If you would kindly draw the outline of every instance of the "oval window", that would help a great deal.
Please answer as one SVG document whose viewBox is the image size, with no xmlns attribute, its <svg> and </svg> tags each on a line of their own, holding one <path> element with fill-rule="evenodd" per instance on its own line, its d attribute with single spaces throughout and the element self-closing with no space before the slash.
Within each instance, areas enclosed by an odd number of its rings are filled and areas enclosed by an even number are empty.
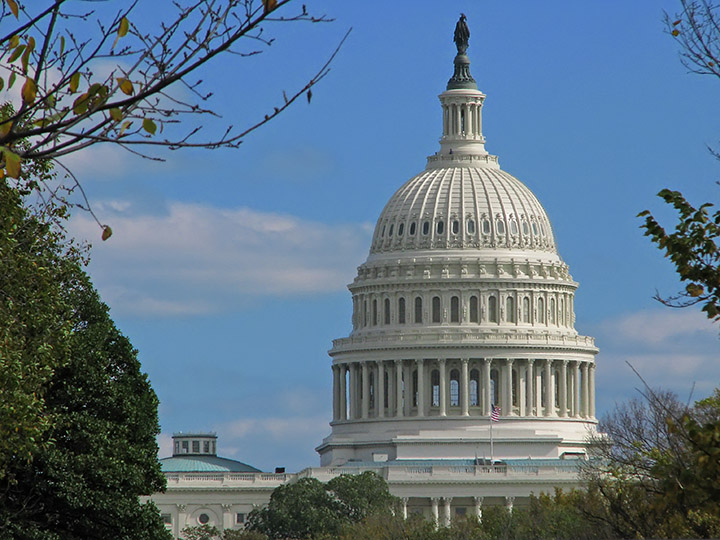
<svg viewBox="0 0 720 540">
<path fill-rule="evenodd" d="M 393 235 L 394 225 L 395 224 L 391 224 L 389 228 L 388 235 L 390 238 Z"/>
<path fill-rule="evenodd" d="M 387 226 L 383 225 L 380 236 L 383 237 L 384 237 L 385 233 L 386 227 Z"/>
<path fill-rule="evenodd" d="M 541 234 L 543 237 L 546 236 L 546 232 L 545 229 L 544 224 L 541 223 L 540 226 Z"/>
<path fill-rule="evenodd" d="M 512 235 L 517 235 L 518 233 L 518 227 L 516 221 L 512 220 L 510 223 L 510 230 Z"/>
<path fill-rule="evenodd" d="M 473 220 L 468 220 L 467 223 L 467 230 L 469 234 L 474 234 L 475 232 L 475 224 Z"/>
<path fill-rule="evenodd" d="M 484 219 L 482 225 L 482 229 L 484 234 L 490 234 L 490 222 L 488 219 Z"/>
<path fill-rule="evenodd" d="M 501 235 L 504 235 L 505 233 L 505 225 L 503 221 L 499 220 L 497 220 L 496 225 L 497 233 Z"/>
<path fill-rule="evenodd" d="M 522 225 L 522 231 L 524 235 L 529 235 L 529 227 L 527 222 L 523 220 Z"/>
<path fill-rule="evenodd" d="M 441 220 L 437 222 L 437 226 L 436 228 L 437 234 L 443 234 L 444 230 L 444 221 Z"/>
<path fill-rule="evenodd" d="M 452 233 L 454 234 L 458 234 L 459 230 L 459 222 L 458 220 L 454 220 L 452 223 Z"/>
<path fill-rule="evenodd" d="M 534 221 L 532 224 L 532 230 L 534 235 L 537 235 L 538 233 L 537 225 Z"/>
<path fill-rule="evenodd" d="M 415 222 L 412 222 L 409 229 L 409 233 L 411 236 L 415 234 L 416 226 Z"/>
<path fill-rule="evenodd" d="M 398 227 L 398 236 L 402 236 L 404 232 L 404 223 L 400 223 Z"/>
<path fill-rule="evenodd" d="M 430 225 L 428 221 L 424 221 L 426 222 L 423 222 L 422 233 L 424 235 L 428 235 L 429 233 L 429 229 Z"/>
<path fill-rule="evenodd" d="M 203 513 L 198 516 L 198 522 L 203 525 L 207 524 L 210 520 L 209 516 L 205 513 Z"/>
</svg>

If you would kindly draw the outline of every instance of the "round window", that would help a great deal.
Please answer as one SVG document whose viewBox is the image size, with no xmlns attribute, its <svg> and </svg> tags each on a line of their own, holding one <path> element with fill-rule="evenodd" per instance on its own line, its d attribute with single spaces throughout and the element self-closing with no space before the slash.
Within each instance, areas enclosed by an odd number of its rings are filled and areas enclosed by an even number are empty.
<svg viewBox="0 0 720 540">
<path fill-rule="evenodd" d="M 202 525 L 209 523 L 210 519 L 208 515 L 205 513 L 203 513 L 198 516 L 198 522 Z"/>
</svg>

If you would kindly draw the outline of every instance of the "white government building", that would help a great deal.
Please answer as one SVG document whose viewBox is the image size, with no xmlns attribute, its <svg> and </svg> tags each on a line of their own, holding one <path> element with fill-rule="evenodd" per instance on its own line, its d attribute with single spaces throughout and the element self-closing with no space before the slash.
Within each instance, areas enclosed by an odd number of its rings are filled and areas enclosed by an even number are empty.
<svg viewBox="0 0 720 540">
<path fill-rule="evenodd" d="M 247 512 L 267 502 L 274 487 L 308 476 L 327 481 L 335 475 L 373 470 L 387 480 L 391 492 L 402 499 L 404 513 L 420 513 L 445 525 L 457 515 L 481 515 L 483 505 L 523 505 L 531 494 L 578 486 L 577 461 L 585 457 L 587 437 L 596 432 L 594 379 L 596 348 L 592 338 L 578 335 L 574 327 L 574 293 L 577 287 L 557 251 L 551 223 L 540 202 L 523 183 L 500 168 L 497 156 L 487 153 L 482 128 L 482 108 L 485 97 L 470 74 L 464 16 L 456 27 L 454 73 L 440 99 L 443 117 L 439 151 L 428 158 L 425 170 L 402 185 L 386 205 L 377 222 L 368 257 L 349 288 L 353 301 L 352 333 L 334 341 L 332 349 L 333 397 L 332 431 L 317 448 L 321 465 L 293 473 L 265 473 L 237 461 L 217 457 L 215 434 L 175 434 L 173 456 L 160 460 L 168 481 L 167 493 L 152 496 L 176 537 L 184 527 L 206 523 L 222 528 L 242 528 Z M 499 407 L 500 422 L 490 422 L 494 406 Z"/>
</svg>

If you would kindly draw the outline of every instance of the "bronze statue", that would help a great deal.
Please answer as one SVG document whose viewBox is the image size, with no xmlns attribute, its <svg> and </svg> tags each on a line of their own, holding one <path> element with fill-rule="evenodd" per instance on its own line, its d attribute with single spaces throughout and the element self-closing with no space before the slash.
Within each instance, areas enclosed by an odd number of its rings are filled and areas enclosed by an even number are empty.
<svg viewBox="0 0 720 540">
<path fill-rule="evenodd" d="M 469 28 L 466 22 L 466 16 L 462 12 L 460 18 L 456 25 L 454 33 L 454 42 L 457 48 L 458 54 L 465 54 L 468 48 L 470 33 Z"/>
</svg>

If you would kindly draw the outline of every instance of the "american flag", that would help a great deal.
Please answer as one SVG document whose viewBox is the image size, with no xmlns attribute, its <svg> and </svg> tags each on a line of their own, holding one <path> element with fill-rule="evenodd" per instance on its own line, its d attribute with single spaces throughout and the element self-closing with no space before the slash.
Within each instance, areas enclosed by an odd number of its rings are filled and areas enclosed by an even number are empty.
<svg viewBox="0 0 720 540">
<path fill-rule="evenodd" d="M 492 422 L 499 422 L 500 409 L 501 408 L 494 405 L 491 405 L 491 416 L 490 418 Z"/>
</svg>

